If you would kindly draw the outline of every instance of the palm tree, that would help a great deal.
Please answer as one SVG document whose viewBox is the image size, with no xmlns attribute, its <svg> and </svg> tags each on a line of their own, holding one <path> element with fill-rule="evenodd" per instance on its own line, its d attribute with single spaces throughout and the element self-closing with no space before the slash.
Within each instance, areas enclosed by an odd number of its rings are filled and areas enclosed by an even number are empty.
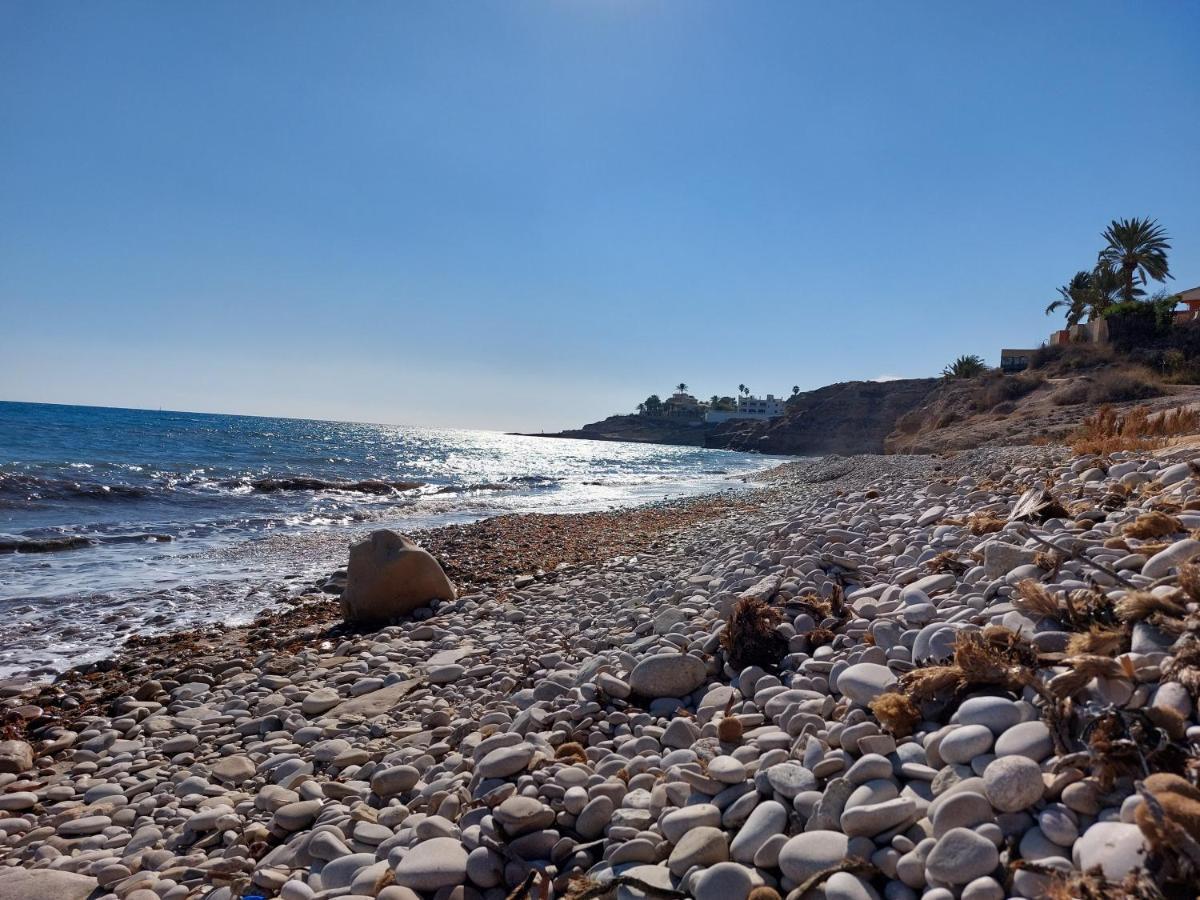
<svg viewBox="0 0 1200 900">
<path fill-rule="evenodd" d="M 945 378 L 965 379 L 974 378 L 986 371 L 986 365 L 983 359 L 976 355 L 963 355 L 945 367 L 942 374 Z"/>
<path fill-rule="evenodd" d="M 637 413 L 640 415 L 644 415 L 646 412 L 646 404 L 644 402 L 637 404 Z"/>
<path fill-rule="evenodd" d="M 738 389 L 739 394 L 748 395 L 749 391 L 748 387 L 744 384 L 739 384 Z"/>
<path fill-rule="evenodd" d="M 720 399 L 718 395 L 712 395 L 709 399 L 710 408 L 716 410 L 720 403 Z"/>
<path fill-rule="evenodd" d="M 797 385 L 793 385 L 792 390 L 792 396 L 797 396 L 800 392 L 800 387 Z"/>
<path fill-rule="evenodd" d="M 1060 309 L 1066 309 L 1066 324 L 1069 329 L 1078 324 L 1086 314 L 1096 315 L 1093 273 L 1086 271 L 1078 271 L 1068 284 L 1057 288 L 1060 298 L 1052 302 L 1046 307 L 1045 314 L 1050 315 Z"/>
<path fill-rule="evenodd" d="M 1109 269 L 1120 276 L 1122 297 L 1128 303 L 1135 299 L 1135 284 L 1145 285 L 1148 278 L 1161 282 L 1170 277 L 1167 253 L 1171 246 L 1165 229 L 1152 219 L 1114 219 L 1102 235 L 1107 244 L 1100 252 L 1098 260 L 1099 266 Z"/>
<path fill-rule="evenodd" d="M 681 382 L 676 385 L 676 392 L 683 393 L 687 391 L 688 387 L 686 383 Z"/>
</svg>

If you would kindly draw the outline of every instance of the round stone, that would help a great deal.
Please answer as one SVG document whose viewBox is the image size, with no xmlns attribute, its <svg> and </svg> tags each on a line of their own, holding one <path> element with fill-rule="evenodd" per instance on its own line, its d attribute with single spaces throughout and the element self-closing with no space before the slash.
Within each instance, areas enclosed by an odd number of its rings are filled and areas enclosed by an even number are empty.
<svg viewBox="0 0 1200 900">
<path fill-rule="evenodd" d="M 411 847 L 394 869 L 395 884 L 421 891 L 435 891 L 444 887 L 453 887 L 464 883 L 467 873 L 468 854 L 458 839 L 452 838 L 432 838 Z"/>
<path fill-rule="evenodd" d="M 630 674 L 629 682 L 632 692 L 648 698 L 673 697 L 685 697 L 703 685 L 707 677 L 707 671 L 702 660 L 690 654 L 674 653 L 663 653 L 644 657 L 634 668 Z"/>
<path fill-rule="evenodd" d="M 789 879 L 798 883 L 802 882 L 811 876 L 845 860 L 848 854 L 849 838 L 844 834 L 832 831 L 814 831 L 797 835 L 788 840 L 780 851 L 778 862 L 780 868 Z"/>
<path fill-rule="evenodd" d="M 985 837 L 967 828 L 954 828 L 944 834 L 937 842 L 925 860 L 926 876 L 931 880 L 951 885 L 964 884 L 993 872 L 999 864 L 999 854 L 995 845 Z"/>
<path fill-rule="evenodd" d="M 983 779 L 987 796 L 993 807 L 1003 812 L 1016 812 L 1030 807 L 1042 798 L 1045 788 L 1040 767 L 1037 763 L 1024 756 L 1001 756 L 992 761 L 984 771 Z"/>
</svg>

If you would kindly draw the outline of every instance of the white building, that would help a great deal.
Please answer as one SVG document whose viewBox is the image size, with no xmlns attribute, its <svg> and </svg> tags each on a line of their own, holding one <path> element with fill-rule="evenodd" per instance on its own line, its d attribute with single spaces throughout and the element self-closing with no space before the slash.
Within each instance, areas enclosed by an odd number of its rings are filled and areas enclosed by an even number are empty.
<svg viewBox="0 0 1200 900">
<path fill-rule="evenodd" d="M 783 415 L 786 407 L 784 400 L 776 398 L 770 393 L 764 399 L 752 396 L 743 396 L 738 398 L 736 411 L 725 411 L 709 410 L 705 415 L 705 421 L 711 423 L 718 423 L 738 419 L 768 420 Z"/>
</svg>

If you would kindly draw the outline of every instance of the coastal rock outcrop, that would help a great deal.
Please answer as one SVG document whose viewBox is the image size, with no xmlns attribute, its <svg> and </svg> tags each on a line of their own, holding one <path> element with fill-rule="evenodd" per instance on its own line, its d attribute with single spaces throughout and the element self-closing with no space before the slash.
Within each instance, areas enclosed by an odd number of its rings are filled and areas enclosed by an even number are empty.
<svg viewBox="0 0 1200 900">
<path fill-rule="evenodd" d="M 456 598 L 455 589 L 434 557 L 408 538 L 390 530 L 380 529 L 351 546 L 345 589 L 341 597 L 343 617 L 347 622 L 358 623 L 384 622 L 424 606 L 434 599 L 451 600 Z"/>
</svg>

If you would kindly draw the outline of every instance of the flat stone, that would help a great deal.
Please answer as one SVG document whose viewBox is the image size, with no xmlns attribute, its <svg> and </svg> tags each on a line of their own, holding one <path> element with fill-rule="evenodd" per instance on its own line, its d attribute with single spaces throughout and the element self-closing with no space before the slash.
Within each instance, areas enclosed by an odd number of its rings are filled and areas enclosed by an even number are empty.
<svg viewBox="0 0 1200 900">
<path fill-rule="evenodd" d="M 1041 762 L 1053 753 L 1053 741 L 1047 726 L 1042 721 L 1030 721 L 1020 723 L 1009 728 L 996 739 L 994 752 L 997 757 L 1014 755 L 1026 757 L 1035 762 Z"/>
<path fill-rule="evenodd" d="M 694 655 L 678 653 L 662 653 L 645 657 L 635 666 L 630 675 L 629 682 L 632 692 L 647 698 L 672 697 L 684 697 L 698 689 L 707 680 L 707 672 L 704 662 Z"/>
<path fill-rule="evenodd" d="M 372 773 L 370 782 L 372 790 L 381 798 L 389 798 L 411 790 L 420 781 L 420 772 L 412 766 L 403 765 L 385 767 Z"/>
<path fill-rule="evenodd" d="M 975 879 L 993 872 L 999 864 L 999 855 L 996 846 L 985 837 L 967 828 L 954 828 L 942 835 L 925 860 L 925 869 L 929 879 L 948 884 L 965 884 Z"/>
<path fill-rule="evenodd" d="M 993 733 L 987 726 L 980 724 L 966 724 L 956 727 L 943 737 L 938 747 L 938 753 L 946 763 L 969 764 L 975 757 L 985 754 L 991 749 L 993 742 Z"/>
<path fill-rule="evenodd" d="M 681 876 L 694 866 L 708 866 L 729 860 L 729 849 L 724 831 L 719 828 L 703 826 L 689 831 L 677 842 L 668 859 L 668 867 L 674 875 Z"/>
<path fill-rule="evenodd" d="M 0 870 L 0 900 L 86 900 L 98 887 L 97 878 L 53 869 L 39 869 L 5 868 Z"/>
<path fill-rule="evenodd" d="M 283 830 L 291 832 L 300 830 L 310 825 L 320 811 L 322 804 L 320 800 L 306 800 L 285 804 L 276 810 L 273 817 L 273 823 Z"/>
<path fill-rule="evenodd" d="M 961 703 L 954 716 L 954 720 L 963 725 L 984 725 L 997 735 L 1017 725 L 1022 719 L 1021 709 L 1016 702 L 1003 697 L 984 696 L 968 698 Z"/>
<path fill-rule="evenodd" d="M 812 875 L 845 860 L 848 854 L 849 839 L 846 835 L 832 831 L 814 831 L 794 836 L 786 842 L 779 854 L 779 867 L 787 877 L 796 882 L 802 882 Z"/>
<path fill-rule="evenodd" d="M 411 847 L 394 869 L 395 884 L 421 891 L 435 891 L 444 887 L 454 887 L 464 883 L 466 879 L 468 854 L 460 841 L 454 838 L 432 838 Z"/>
<path fill-rule="evenodd" d="M 771 836 L 784 833 L 788 822 L 788 810 L 777 801 L 767 800 L 758 804 L 738 831 L 730 846 L 730 855 L 736 862 L 752 863 L 757 852 Z"/>
<path fill-rule="evenodd" d="M 885 666 L 874 663 L 858 663 L 843 670 L 837 679 L 836 689 L 844 696 L 861 705 L 867 705 L 881 694 L 891 689 L 896 683 L 897 677 Z"/>
<path fill-rule="evenodd" d="M 476 765 L 476 772 L 484 778 L 506 778 L 525 770 L 533 758 L 534 749 L 531 745 L 522 743 L 511 747 L 501 747 L 486 754 Z"/>
<path fill-rule="evenodd" d="M 662 819 L 660 827 L 664 836 L 673 844 L 678 842 L 690 830 L 700 827 L 718 827 L 721 823 L 721 810 L 711 803 L 695 803 L 667 813 Z"/>
<path fill-rule="evenodd" d="M 720 862 L 703 871 L 695 880 L 693 890 L 694 900 L 745 900 L 755 882 L 756 874 L 753 870 L 734 862 Z"/>
<path fill-rule="evenodd" d="M 873 836 L 906 823 L 914 817 L 916 809 L 915 801 L 908 797 L 901 797 L 875 804 L 861 805 L 845 810 L 841 817 L 842 831 L 849 836 Z"/>
<path fill-rule="evenodd" d="M 253 762 L 247 757 L 240 755 L 231 755 L 217 760 L 211 764 L 211 771 L 219 780 L 237 785 L 241 784 L 254 776 L 256 768 Z"/>
<path fill-rule="evenodd" d="M 744 764 L 731 756 L 718 756 L 709 761 L 707 768 L 707 773 L 710 778 L 726 784 L 737 784 L 745 781 L 747 772 Z"/>
<path fill-rule="evenodd" d="M 301 712 L 306 716 L 320 715 L 338 705 L 341 699 L 337 691 L 331 688 L 320 688 L 307 695 L 301 703 Z"/>
<path fill-rule="evenodd" d="M 57 831 L 60 836 L 69 838 L 80 837 L 98 834 L 112 824 L 112 818 L 102 815 L 92 815 L 83 817 L 65 822 L 57 827 Z"/>
<path fill-rule="evenodd" d="M 770 787 L 786 798 L 790 800 L 803 791 L 817 790 L 818 784 L 817 778 L 811 771 L 796 763 L 784 762 L 767 769 L 766 776 Z"/>
</svg>

